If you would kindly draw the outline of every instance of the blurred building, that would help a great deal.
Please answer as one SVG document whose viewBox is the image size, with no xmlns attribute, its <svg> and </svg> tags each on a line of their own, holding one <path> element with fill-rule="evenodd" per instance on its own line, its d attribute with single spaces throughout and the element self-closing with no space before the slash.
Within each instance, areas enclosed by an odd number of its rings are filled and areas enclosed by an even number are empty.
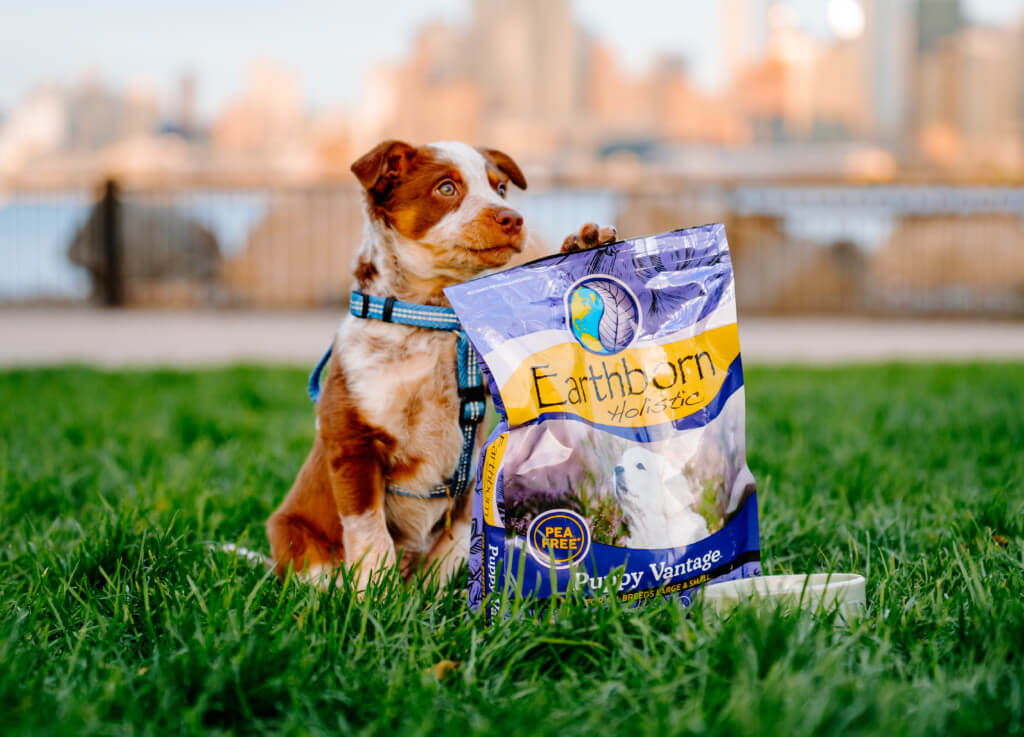
<svg viewBox="0 0 1024 737">
<path fill-rule="evenodd" d="M 863 25 L 849 27 L 833 41 L 822 41 L 803 31 L 791 6 L 780 4 L 771 5 L 768 14 L 768 36 L 762 56 L 753 63 L 734 61 L 729 66 L 739 70 L 732 97 L 750 119 L 756 141 L 764 143 L 802 141 L 829 143 L 852 140 L 894 142 L 900 138 L 905 116 L 910 34 L 905 0 L 868 0 L 862 5 Z M 749 7 L 749 1 L 733 0 L 725 7 L 730 10 Z M 727 16 L 729 26 L 740 21 Z"/>
<path fill-rule="evenodd" d="M 1017 97 L 1018 101 L 1017 120 L 1018 138 L 1024 143 L 1024 14 L 1023 12 L 1014 30 L 1015 33 L 1017 54 L 1015 62 L 1015 68 L 1021 70 L 1018 75 L 1017 80 Z"/>
<path fill-rule="evenodd" d="M 964 27 L 964 19 L 960 0 L 917 0 L 915 13 L 917 50 L 919 54 L 925 54 L 933 50 L 940 40 L 955 34 Z"/>
<path fill-rule="evenodd" d="M 856 159 L 860 164 L 835 170 L 833 176 L 939 176 L 962 178 L 1024 176 L 1024 19 L 1002 29 L 970 26 L 958 0 L 825 0 L 832 34 L 811 33 L 790 4 L 779 0 L 720 0 L 723 58 L 729 74 L 726 90 L 709 91 L 694 83 L 686 57 L 663 52 L 642 72 L 627 70 L 610 44 L 584 31 L 569 0 L 473 0 L 465 23 L 427 23 L 420 28 L 401 59 L 372 69 L 355 109 L 330 108 L 311 113 L 305 107 L 299 80 L 287 70 L 266 61 L 253 63 L 242 92 L 218 111 L 208 130 L 195 114 L 197 76 L 186 72 L 163 104 L 150 87 L 112 90 L 93 80 L 65 90 L 50 88 L 34 92 L 0 124 L 0 175 L 7 177 L 95 177 L 111 170 L 181 178 L 304 180 L 346 176 L 352 160 L 385 137 L 417 141 L 457 139 L 499 146 L 513 153 L 533 171 L 579 179 L 608 178 L 610 161 L 635 179 L 653 171 L 680 178 L 749 156 L 767 173 L 777 161 L 779 178 L 822 169 L 825 161 Z M 741 148 L 740 157 L 716 148 Z"/>
<path fill-rule="evenodd" d="M 421 29 L 404 61 L 375 69 L 355 119 L 354 148 L 364 148 L 383 137 L 404 137 L 414 140 L 456 139 L 497 142 L 511 149 L 530 152 L 550 152 L 565 144 L 581 111 L 584 94 L 585 39 L 575 20 L 568 0 L 531 0 L 519 3 L 476 0 L 468 29 L 440 23 L 429 24 Z"/>
<path fill-rule="evenodd" d="M 122 140 L 147 136 L 157 132 L 160 121 L 159 102 L 155 91 L 148 87 L 138 86 L 121 93 L 110 90 L 95 80 L 88 80 L 67 94 L 67 130 L 66 147 L 70 152 L 95 152 Z"/>
<path fill-rule="evenodd" d="M 304 135 L 306 118 L 300 94 L 298 80 L 286 70 L 267 61 L 261 60 L 253 63 L 250 67 L 245 89 L 239 98 L 227 106 L 214 123 L 211 132 L 211 141 L 214 147 L 228 150 L 248 152 L 264 151 L 289 145 Z"/>
<path fill-rule="evenodd" d="M 863 0 L 865 16 L 864 41 L 868 55 L 872 125 L 876 139 L 901 150 L 905 143 L 905 132 L 909 114 L 912 93 L 911 72 L 913 59 L 914 27 L 911 0 Z"/>
<path fill-rule="evenodd" d="M 749 126 L 726 100 L 718 96 L 712 96 L 700 90 L 693 84 L 684 60 L 678 57 L 663 57 L 655 63 L 651 76 L 649 107 L 650 118 L 655 121 L 654 132 L 655 138 L 666 143 L 695 143 L 700 142 L 731 146 L 747 144 L 750 138 Z"/>
<path fill-rule="evenodd" d="M 841 40 L 821 48 L 813 64 L 812 117 L 811 140 L 820 141 L 869 140 L 874 136 L 876 125 L 871 69 L 872 55 L 869 36 L 862 35 L 856 38 Z"/>
<path fill-rule="evenodd" d="M 753 43 L 754 21 L 753 5 L 761 0 L 723 0 L 722 18 L 723 44 L 726 66 L 726 71 L 729 80 L 736 80 L 743 74 L 754 57 Z"/>
<path fill-rule="evenodd" d="M 123 91 L 111 90 L 91 79 L 69 90 L 54 85 L 37 88 L 0 128 L 0 176 L 12 177 L 28 175 L 38 180 L 53 181 L 121 171 L 127 166 L 136 170 L 154 167 L 161 168 L 166 164 L 165 147 L 159 142 L 160 106 L 155 90 L 146 86 L 135 86 Z"/>
<path fill-rule="evenodd" d="M 821 44 L 799 28 L 795 12 L 787 5 L 777 4 L 771 7 L 768 18 L 769 34 L 763 57 L 756 63 L 748 67 L 735 82 L 734 97 L 742 113 L 750 122 L 753 132 L 753 140 L 758 143 L 778 143 L 807 139 L 811 134 L 816 115 L 814 94 L 817 74 L 817 65 L 822 55 Z"/>
<path fill-rule="evenodd" d="M 62 91 L 55 86 L 47 86 L 34 90 L 21 105 L 6 118 L 0 130 L 0 175 L 13 175 L 34 159 L 61 149 L 66 143 L 68 131 L 68 112 L 66 99 Z"/>
<path fill-rule="evenodd" d="M 1022 163 L 1020 119 L 1021 99 L 1020 35 L 1006 29 L 974 27 L 941 37 L 918 59 L 916 107 L 917 134 L 920 151 L 928 163 L 946 167 L 971 167 L 1006 171 L 1018 170 Z"/>
<path fill-rule="evenodd" d="M 611 146 L 674 144 L 702 142 L 723 145 L 738 145 L 748 142 L 749 128 L 724 98 L 709 95 L 692 84 L 685 58 L 663 54 L 656 58 L 649 72 L 633 76 L 623 69 L 613 51 L 602 43 L 595 41 L 589 44 L 586 68 L 586 84 L 580 117 L 572 124 L 574 140 L 586 142 L 596 149 L 606 149 Z"/>
<path fill-rule="evenodd" d="M 584 77 L 585 40 L 568 0 L 527 0 L 511 3 L 500 0 L 475 0 L 472 25 L 467 42 L 467 55 L 463 61 L 470 73 L 472 82 L 483 92 L 487 139 L 522 141 L 530 150 L 553 149 L 564 143 L 581 109 Z"/>
<path fill-rule="evenodd" d="M 422 28 L 414 39 L 411 50 L 403 62 L 377 68 L 365 87 L 366 91 L 356 119 L 352 159 L 384 138 L 404 138 L 415 141 L 452 139 L 477 141 L 482 133 L 483 90 L 473 82 L 463 61 L 467 41 L 459 29 L 440 23 L 433 23 Z"/>
<path fill-rule="evenodd" d="M 176 131 L 186 138 L 194 138 L 198 131 L 198 122 L 196 112 L 196 90 L 197 82 L 194 73 L 186 72 L 181 75 L 178 85 L 178 96 L 173 125 Z"/>
<path fill-rule="evenodd" d="M 319 171 L 307 114 L 304 107 L 297 78 L 284 68 L 262 59 L 251 65 L 245 89 L 238 99 L 229 104 L 213 124 L 210 134 L 211 157 L 210 162 L 215 174 L 244 178 L 261 177 L 269 175 L 293 178 L 307 178 Z"/>
<path fill-rule="evenodd" d="M 697 141 L 737 145 L 749 139 L 748 127 L 725 101 L 699 91 L 691 82 L 684 58 L 664 54 L 642 75 L 626 73 L 611 48 L 586 34 L 573 16 L 569 0 L 534 0 L 522 3 L 475 0 L 473 18 L 466 28 L 434 23 L 422 28 L 404 62 L 376 69 L 354 121 L 352 143 L 354 153 L 385 137 L 406 137 L 412 140 L 451 138 L 494 143 L 516 152 L 517 156 L 555 166 L 580 154 L 590 155 L 619 142 L 677 143 Z"/>
</svg>

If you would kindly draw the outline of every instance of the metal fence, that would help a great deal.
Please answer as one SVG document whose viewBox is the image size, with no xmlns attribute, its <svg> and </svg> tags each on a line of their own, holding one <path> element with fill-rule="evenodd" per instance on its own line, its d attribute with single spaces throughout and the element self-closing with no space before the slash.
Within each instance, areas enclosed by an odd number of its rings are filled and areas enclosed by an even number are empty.
<svg viewBox="0 0 1024 737">
<path fill-rule="evenodd" d="M 740 307 L 745 313 L 909 315 L 1024 316 L 1024 188 L 801 186 L 693 186 L 666 191 L 625 191 L 609 189 L 551 189 L 516 194 L 510 203 L 522 210 L 532 234 L 532 256 L 556 250 L 563 236 L 589 221 L 615 224 L 624 238 L 717 220 L 725 223 L 735 266 Z M 123 188 L 109 182 L 95 189 L 0 193 L 0 302 L 11 304 L 102 304 L 135 306 L 300 308 L 340 305 L 347 301 L 352 257 L 362 231 L 360 196 L 356 188 L 341 184 L 293 188 Z"/>
</svg>

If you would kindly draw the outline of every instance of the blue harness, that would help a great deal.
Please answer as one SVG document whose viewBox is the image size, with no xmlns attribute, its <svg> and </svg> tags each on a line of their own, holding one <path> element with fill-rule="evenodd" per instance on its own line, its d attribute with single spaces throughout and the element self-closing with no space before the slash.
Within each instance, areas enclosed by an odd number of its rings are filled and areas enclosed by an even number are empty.
<svg viewBox="0 0 1024 737">
<path fill-rule="evenodd" d="M 415 327 L 453 332 L 457 335 L 458 369 L 458 394 L 461 401 L 459 421 L 463 436 L 462 452 L 455 473 L 448 481 L 433 488 L 426 494 L 412 493 L 390 484 L 386 489 L 388 493 L 415 498 L 449 498 L 459 496 L 467 491 L 472 477 L 472 459 L 477 427 L 485 415 L 485 391 L 478 359 L 454 311 L 445 307 L 402 302 L 391 297 L 385 298 L 369 296 L 354 290 L 350 303 L 350 313 L 357 318 L 372 319 Z M 332 354 L 333 344 L 316 365 L 309 379 L 308 390 L 311 400 L 316 404 L 320 395 L 321 376 Z"/>
</svg>

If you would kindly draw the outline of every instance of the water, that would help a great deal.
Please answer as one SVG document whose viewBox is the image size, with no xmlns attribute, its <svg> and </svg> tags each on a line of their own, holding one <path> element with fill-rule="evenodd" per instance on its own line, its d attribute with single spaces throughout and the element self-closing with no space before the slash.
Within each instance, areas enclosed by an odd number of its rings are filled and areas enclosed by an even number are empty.
<svg viewBox="0 0 1024 737">
<path fill-rule="evenodd" d="M 740 186 L 731 194 L 732 209 L 741 214 L 769 214 L 782 218 L 786 233 L 790 236 L 825 244 L 848 240 L 867 252 L 886 244 L 902 216 L 909 215 L 969 215 L 983 213 L 1010 213 L 1024 219 L 1024 188 L 1017 189 L 989 187 L 966 188 L 944 187 L 776 187 Z"/>
<path fill-rule="evenodd" d="M 23 195 L 0 203 L 0 299 L 11 300 L 42 297 L 64 299 L 84 298 L 90 293 L 90 278 L 86 270 L 68 260 L 67 250 L 76 233 L 88 219 L 92 201 L 89 193 L 82 191 L 48 195 Z M 271 196 L 263 191 L 191 190 L 167 195 L 149 203 L 172 207 L 177 211 L 196 220 L 215 234 L 223 254 L 229 256 L 244 249 L 248 234 L 266 214 Z"/>
<path fill-rule="evenodd" d="M 67 260 L 66 249 L 74 234 L 88 216 L 88 198 L 85 193 L 72 193 L 53 196 L 26 196 L 0 204 L 0 298 L 15 299 L 45 295 L 76 297 L 88 295 L 89 279 L 84 270 L 75 267 Z"/>
<path fill-rule="evenodd" d="M 847 239 L 868 252 L 885 244 L 901 216 L 911 214 L 1011 213 L 1024 219 L 1024 188 L 878 187 L 788 187 L 742 186 L 732 190 L 717 189 L 689 190 L 679 194 L 680 202 L 698 197 L 724 212 L 730 209 L 742 214 L 766 214 L 780 217 L 789 236 L 827 245 Z M 14 196 L 0 202 L 0 300 L 43 298 L 75 299 L 87 296 L 91 285 L 87 272 L 67 259 L 67 247 L 90 213 L 90 193 L 84 190 Z M 169 206 L 197 220 L 215 234 L 225 256 L 241 252 L 252 229 L 265 217 L 274 199 L 274 190 L 237 189 L 231 190 L 196 189 L 144 197 L 145 202 Z M 624 195 L 611 189 L 554 189 L 514 194 L 509 202 L 522 211 L 530 227 L 555 249 L 566 235 L 588 221 L 614 225 L 624 203 Z M 286 234 L 282 234 L 282 247 L 290 246 Z"/>
</svg>

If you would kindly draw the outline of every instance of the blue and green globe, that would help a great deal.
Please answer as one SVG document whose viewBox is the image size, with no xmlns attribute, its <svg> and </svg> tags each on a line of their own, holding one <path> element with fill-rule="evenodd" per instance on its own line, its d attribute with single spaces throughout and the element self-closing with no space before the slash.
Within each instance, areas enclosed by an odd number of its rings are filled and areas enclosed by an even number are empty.
<svg viewBox="0 0 1024 737">
<path fill-rule="evenodd" d="M 636 299 L 629 290 L 615 280 L 599 277 L 595 277 L 580 282 L 571 289 L 567 299 L 567 318 L 572 334 L 585 349 L 596 354 L 608 355 L 616 353 L 628 347 L 634 339 L 639 323 L 639 307 Z"/>
</svg>

